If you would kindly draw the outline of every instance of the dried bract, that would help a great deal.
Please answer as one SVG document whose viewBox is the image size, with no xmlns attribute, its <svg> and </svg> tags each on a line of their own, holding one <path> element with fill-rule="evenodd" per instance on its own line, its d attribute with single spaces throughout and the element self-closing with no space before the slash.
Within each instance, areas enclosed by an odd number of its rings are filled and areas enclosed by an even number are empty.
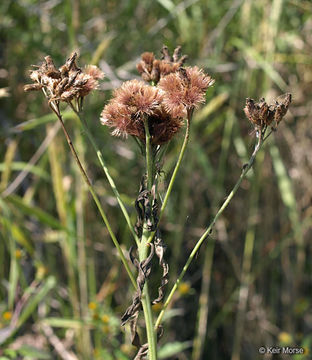
<svg viewBox="0 0 312 360">
<path fill-rule="evenodd" d="M 175 49 L 173 54 L 174 55 L 170 56 L 167 46 L 163 46 L 162 51 L 161 49 L 162 56 L 160 60 L 155 58 L 154 54 L 151 52 L 146 52 L 141 55 L 141 61 L 137 65 L 137 69 L 141 75 L 143 80 L 156 83 L 163 77 L 171 73 L 175 72 L 182 67 L 187 58 L 187 55 L 181 56 L 181 48 L 180 46 Z"/>
<path fill-rule="evenodd" d="M 44 59 L 44 61 L 38 69 L 31 72 L 30 77 L 33 80 L 34 84 L 25 85 L 24 91 L 43 90 L 50 103 L 53 100 L 58 106 L 59 101 L 70 102 L 77 99 L 78 104 L 81 104 L 82 99 L 98 86 L 98 80 L 104 78 L 104 73 L 95 66 L 89 65 L 83 70 L 77 66 L 76 61 L 77 57 L 77 53 L 74 52 L 67 60 L 65 64 L 58 69 L 55 66 L 51 57 L 47 55 Z"/>
<path fill-rule="evenodd" d="M 266 103 L 264 98 L 261 98 L 257 103 L 253 99 L 247 98 L 246 101 L 246 105 L 244 111 L 247 117 L 254 126 L 256 130 L 261 131 L 269 126 L 275 129 L 286 114 L 289 106 L 291 102 L 291 95 L 292 94 L 288 93 L 275 100 L 273 104 L 269 105 Z"/>
<path fill-rule="evenodd" d="M 24 91 L 26 92 L 33 91 L 37 91 L 42 89 L 43 87 L 43 85 L 38 83 L 34 83 L 36 84 L 29 84 L 24 86 Z"/>
<path fill-rule="evenodd" d="M 180 68 L 178 72 L 173 73 L 166 76 L 161 79 L 158 85 L 162 92 L 164 98 L 163 101 L 166 111 L 175 117 L 179 117 L 183 118 L 187 115 L 187 111 L 198 106 L 201 103 L 205 102 L 205 96 L 207 88 L 214 84 L 214 80 L 210 76 L 205 74 L 202 70 L 195 66 L 195 67 Z"/>
</svg>

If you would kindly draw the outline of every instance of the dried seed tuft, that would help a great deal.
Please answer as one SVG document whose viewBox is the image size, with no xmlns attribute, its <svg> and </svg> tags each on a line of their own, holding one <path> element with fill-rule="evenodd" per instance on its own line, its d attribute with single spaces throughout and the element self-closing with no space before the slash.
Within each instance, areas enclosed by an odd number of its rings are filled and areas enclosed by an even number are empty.
<svg viewBox="0 0 312 360">
<path fill-rule="evenodd" d="M 182 118 L 186 116 L 189 109 L 196 107 L 201 103 L 205 102 L 205 96 L 207 88 L 214 84 L 214 80 L 210 76 L 205 74 L 202 70 L 195 66 L 196 67 L 190 67 L 182 68 L 177 72 L 169 74 L 160 80 L 158 87 L 162 90 L 163 98 L 164 96 L 163 103 L 166 111 L 174 117 L 178 117 Z"/>
</svg>

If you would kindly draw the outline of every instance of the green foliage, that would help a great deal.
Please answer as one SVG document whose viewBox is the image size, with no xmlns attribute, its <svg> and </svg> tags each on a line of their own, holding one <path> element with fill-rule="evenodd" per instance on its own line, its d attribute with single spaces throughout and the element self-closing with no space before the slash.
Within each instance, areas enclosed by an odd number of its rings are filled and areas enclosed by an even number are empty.
<svg viewBox="0 0 312 360">
<path fill-rule="evenodd" d="M 193 342 L 190 341 L 182 343 L 180 342 L 174 342 L 165 344 L 159 351 L 159 359 L 167 359 L 178 354 L 191 347 L 192 343 Z"/>
</svg>

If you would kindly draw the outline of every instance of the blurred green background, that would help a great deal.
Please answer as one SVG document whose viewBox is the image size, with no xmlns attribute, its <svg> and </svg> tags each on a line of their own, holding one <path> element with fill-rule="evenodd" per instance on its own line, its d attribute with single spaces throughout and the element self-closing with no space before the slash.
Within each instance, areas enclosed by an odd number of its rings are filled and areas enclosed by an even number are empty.
<svg viewBox="0 0 312 360">
<path fill-rule="evenodd" d="M 184 0 L 131 0 L 127 1 L 75 0 L 60 1 L 2 0 L 0 6 L 0 103 L 0 237 L 0 359 L 133 359 L 136 350 L 130 346 L 129 328 L 120 329 L 120 317 L 131 301 L 132 289 L 94 205 L 83 185 L 64 138 L 41 93 L 23 93 L 23 85 L 30 82 L 28 75 L 32 64 L 39 64 L 48 53 L 59 67 L 74 49 L 80 52 L 79 65 L 97 64 L 107 75 L 99 90 L 86 99 L 83 114 L 99 144 L 133 220 L 136 216 L 133 206 L 145 164 L 132 139 L 124 140 L 111 137 L 108 129 L 100 125 L 99 115 L 112 90 L 126 80 L 138 77 L 135 66 L 142 52 L 151 50 L 159 57 L 162 45 L 166 44 L 171 51 L 178 45 L 182 45 L 182 52 L 189 55 L 188 64 L 200 66 L 217 80 L 214 87 L 208 91 L 207 104 L 196 113 L 191 130 L 191 140 L 162 224 L 163 236 L 168 248 L 166 254 L 170 267 L 170 286 L 180 271 L 197 239 L 208 225 L 216 210 L 239 177 L 242 167 L 252 152 L 255 136 L 243 112 L 246 97 L 257 99 L 263 96 L 269 101 L 286 92 L 292 92 L 293 100 L 289 113 L 258 156 L 254 168 L 216 226 L 215 231 L 202 247 L 179 289 L 164 324 L 165 332 L 159 344 L 161 358 L 185 360 L 216 359 L 264 359 L 258 352 L 260 346 L 296 345 L 305 347 L 310 353 L 294 359 L 309 359 L 312 342 L 311 282 L 312 158 L 311 154 L 312 62 L 312 2 L 302 0 Z M 66 124 L 111 221 L 114 230 L 125 251 L 132 245 L 132 239 L 95 155 L 73 114 L 64 108 Z M 163 184 L 169 179 L 183 136 L 183 131 L 172 141 L 165 158 Z"/>
</svg>

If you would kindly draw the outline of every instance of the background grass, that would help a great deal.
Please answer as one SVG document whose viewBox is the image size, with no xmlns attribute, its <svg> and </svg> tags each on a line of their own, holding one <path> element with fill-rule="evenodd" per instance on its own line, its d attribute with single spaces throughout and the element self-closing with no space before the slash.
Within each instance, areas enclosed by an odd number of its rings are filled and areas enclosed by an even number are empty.
<svg viewBox="0 0 312 360">
<path fill-rule="evenodd" d="M 285 92 L 294 94 L 289 114 L 258 157 L 254 169 L 216 226 L 215 231 L 202 248 L 185 279 L 165 322 L 165 333 L 160 342 L 162 359 L 262 359 L 257 350 L 262 345 L 299 345 L 311 349 L 312 338 L 311 295 L 311 169 L 312 3 L 304 0 L 246 0 L 132 1 L 68 0 L 62 1 L 2 0 L 0 6 L 0 80 L 1 96 L 0 199 L 0 359 L 131 359 L 134 354 L 128 329 L 121 329 L 119 319 L 131 300 L 132 290 L 94 205 L 86 191 L 55 118 L 50 113 L 40 93 L 22 93 L 31 64 L 37 64 L 49 53 L 60 66 L 72 51 L 79 48 L 81 66 L 91 62 L 99 65 L 106 74 L 101 90 L 86 99 L 84 116 L 97 140 L 134 222 L 136 216 L 133 207 L 144 165 L 133 141 L 113 138 L 99 122 L 99 115 L 112 90 L 125 80 L 137 77 L 135 65 L 143 50 L 158 53 L 164 43 L 172 50 L 182 44 L 183 53 L 189 55 L 189 64 L 201 66 L 217 80 L 215 86 L 209 90 L 205 107 L 198 111 L 192 124 L 190 144 L 163 222 L 163 234 L 168 247 L 166 255 L 170 265 L 171 283 L 179 272 L 195 242 L 205 229 L 219 205 L 234 184 L 253 147 L 254 137 L 242 111 L 246 97 L 258 98 L 265 96 L 268 101 Z M 94 153 L 73 114 L 66 110 L 65 120 L 124 250 L 130 249 L 132 239 Z M 163 180 L 165 184 L 173 168 L 183 133 L 170 144 L 165 161 Z"/>
</svg>

